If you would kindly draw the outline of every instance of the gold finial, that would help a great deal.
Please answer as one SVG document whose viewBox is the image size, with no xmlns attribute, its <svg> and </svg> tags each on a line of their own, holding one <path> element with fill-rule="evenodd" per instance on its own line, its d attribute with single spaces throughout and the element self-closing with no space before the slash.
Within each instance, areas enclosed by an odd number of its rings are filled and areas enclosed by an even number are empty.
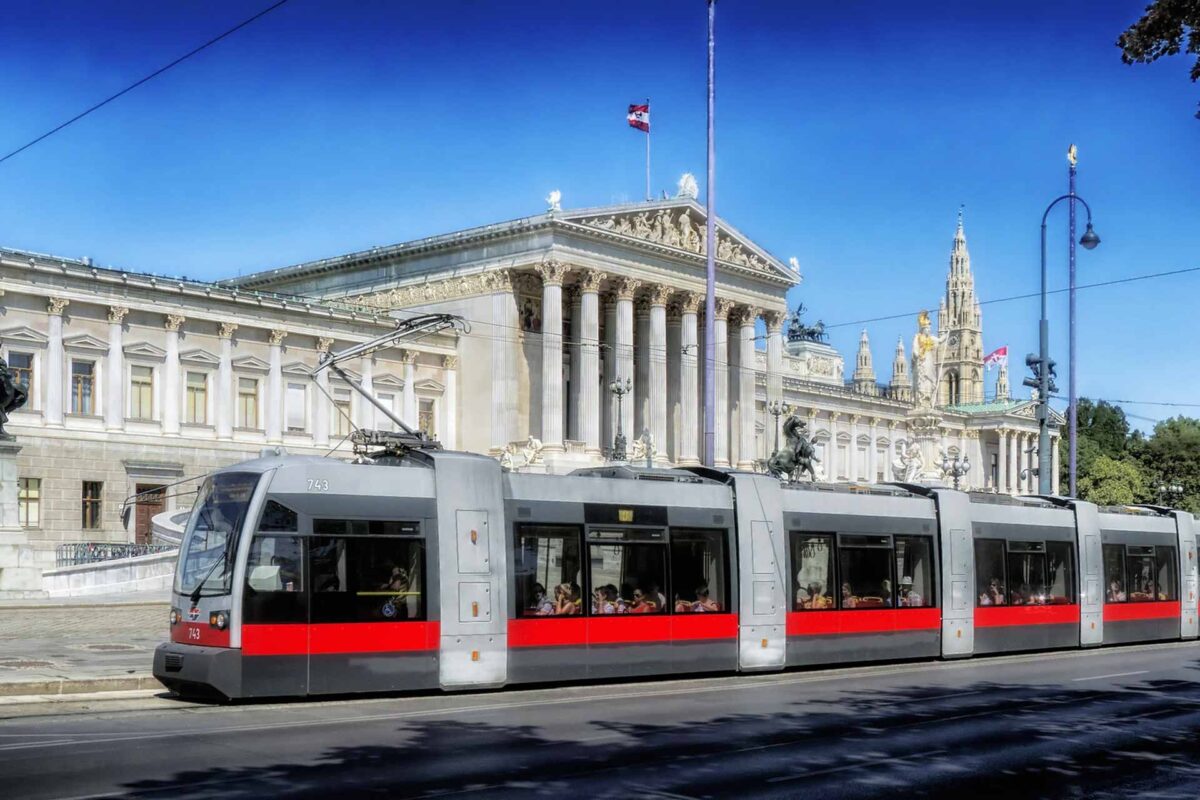
<svg viewBox="0 0 1200 800">
<path fill-rule="evenodd" d="M 1069 165 L 1074 169 L 1077 165 L 1077 150 L 1076 145 L 1072 144 L 1069 147 L 1067 154 L 1067 158 Z"/>
</svg>

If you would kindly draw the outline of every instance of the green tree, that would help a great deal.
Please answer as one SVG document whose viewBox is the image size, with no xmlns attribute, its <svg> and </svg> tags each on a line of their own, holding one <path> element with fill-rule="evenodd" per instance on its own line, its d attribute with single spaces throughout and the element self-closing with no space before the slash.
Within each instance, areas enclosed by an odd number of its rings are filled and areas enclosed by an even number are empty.
<svg viewBox="0 0 1200 800">
<path fill-rule="evenodd" d="M 1146 7 L 1144 15 L 1119 36 L 1116 44 L 1122 51 L 1122 60 L 1127 64 L 1152 62 L 1163 56 L 1178 54 L 1184 46 L 1186 37 L 1186 51 L 1191 54 L 1200 55 L 1200 0 L 1157 0 Z M 1199 56 L 1190 71 L 1190 77 L 1193 82 L 1200 80 L 1200 58 Z M 1200 118 L 1200 111 L 1195 115 Z"/>
<path fill-rule="evenodd" d="M 1140 465 L 1131 460 L 1117 460 L 1104 455 L 1100 455 L 1095 458 L 1089 470 L 1078 481 L 1078 494 L 1080 499 L 1101 505 L 1119 505 L 1143 502 L 1148 499 L 1149 491 L 1146 477 Z"/>
<path fill-rule="evenodd" d="M 1171 496 L 1160 498 L 1193 513 L 1200 513 L 1200 420 L 1181 416 L 1156 423 L 1152 436 L 1138 448 L 1140 460 L 1151 482 L 1151 488 L 1158 499 L 1159 487 L 1179 486 L 1182 490 L 1180 497 Z"/>
<path fill-rule="evenodd" d="M 1129 459 L 1130 427 L 1124 412 L 1120 407 L 1103 400 L 1095 402 L 1087 398 L 1077 400 L 1077 476 L 1084 476 L 1091 470 L 1096 458 L 1103 455 L 1113 460 Z M 1064 492 L 1069 485 L 1069 433 L 1064 429 L 1059 445 L 1060 483 Z"/>
</svg>

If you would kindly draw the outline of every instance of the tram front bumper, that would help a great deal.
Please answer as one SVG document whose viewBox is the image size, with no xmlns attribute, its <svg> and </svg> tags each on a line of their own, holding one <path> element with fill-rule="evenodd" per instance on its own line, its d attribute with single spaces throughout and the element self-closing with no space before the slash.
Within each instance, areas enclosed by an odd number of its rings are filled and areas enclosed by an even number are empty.
<svg viewBox="0 0 1200 800">
<path fill-rule="evenodd" d="M 153 674 L 166 688 L 181 695 L 214 696 L 225 699 L 232 699 L 241 696 L 241 651 L 234 649 L 182 644 L 167 641 L 156 648 L 154 657 Z"/>
</svg>

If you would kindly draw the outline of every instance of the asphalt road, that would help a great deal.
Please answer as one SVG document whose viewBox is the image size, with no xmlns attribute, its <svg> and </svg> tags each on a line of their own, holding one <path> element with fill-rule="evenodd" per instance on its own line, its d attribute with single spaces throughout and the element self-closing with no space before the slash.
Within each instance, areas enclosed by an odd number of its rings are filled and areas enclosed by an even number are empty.
<svg viewBox="0 0 1200 800">
<path fill-rule="evenodd" d="M 25 716 L 0 721 L 0 795 L 9 798 L 101 797 L 466 796 L 673 798 L 691 797 L 918 798 L 1189 798 L 1200 795 L 1200 646 L 1193 643 L 944 663 L 925 663 L 842 670 L 415 697 L 223 707 L 199 706 L 158 698 L 24 711 Z"/>
</svg>

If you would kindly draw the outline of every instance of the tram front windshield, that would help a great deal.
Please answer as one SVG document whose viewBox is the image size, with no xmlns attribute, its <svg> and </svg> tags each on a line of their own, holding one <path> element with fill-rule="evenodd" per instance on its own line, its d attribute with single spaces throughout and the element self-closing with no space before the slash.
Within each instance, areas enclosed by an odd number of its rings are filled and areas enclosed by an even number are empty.
<svg viewBox="0 0 1200 800">
<path fill-rule="evenodd" d="M 254 489 L 260 476 L 254 473 L 223 473 L 207 479 L 200 488 L 185 543 L 176 588 L 177 593 L 202 596 L 222 595 L 230 592 L 238 539 Z"/>
</svg>

